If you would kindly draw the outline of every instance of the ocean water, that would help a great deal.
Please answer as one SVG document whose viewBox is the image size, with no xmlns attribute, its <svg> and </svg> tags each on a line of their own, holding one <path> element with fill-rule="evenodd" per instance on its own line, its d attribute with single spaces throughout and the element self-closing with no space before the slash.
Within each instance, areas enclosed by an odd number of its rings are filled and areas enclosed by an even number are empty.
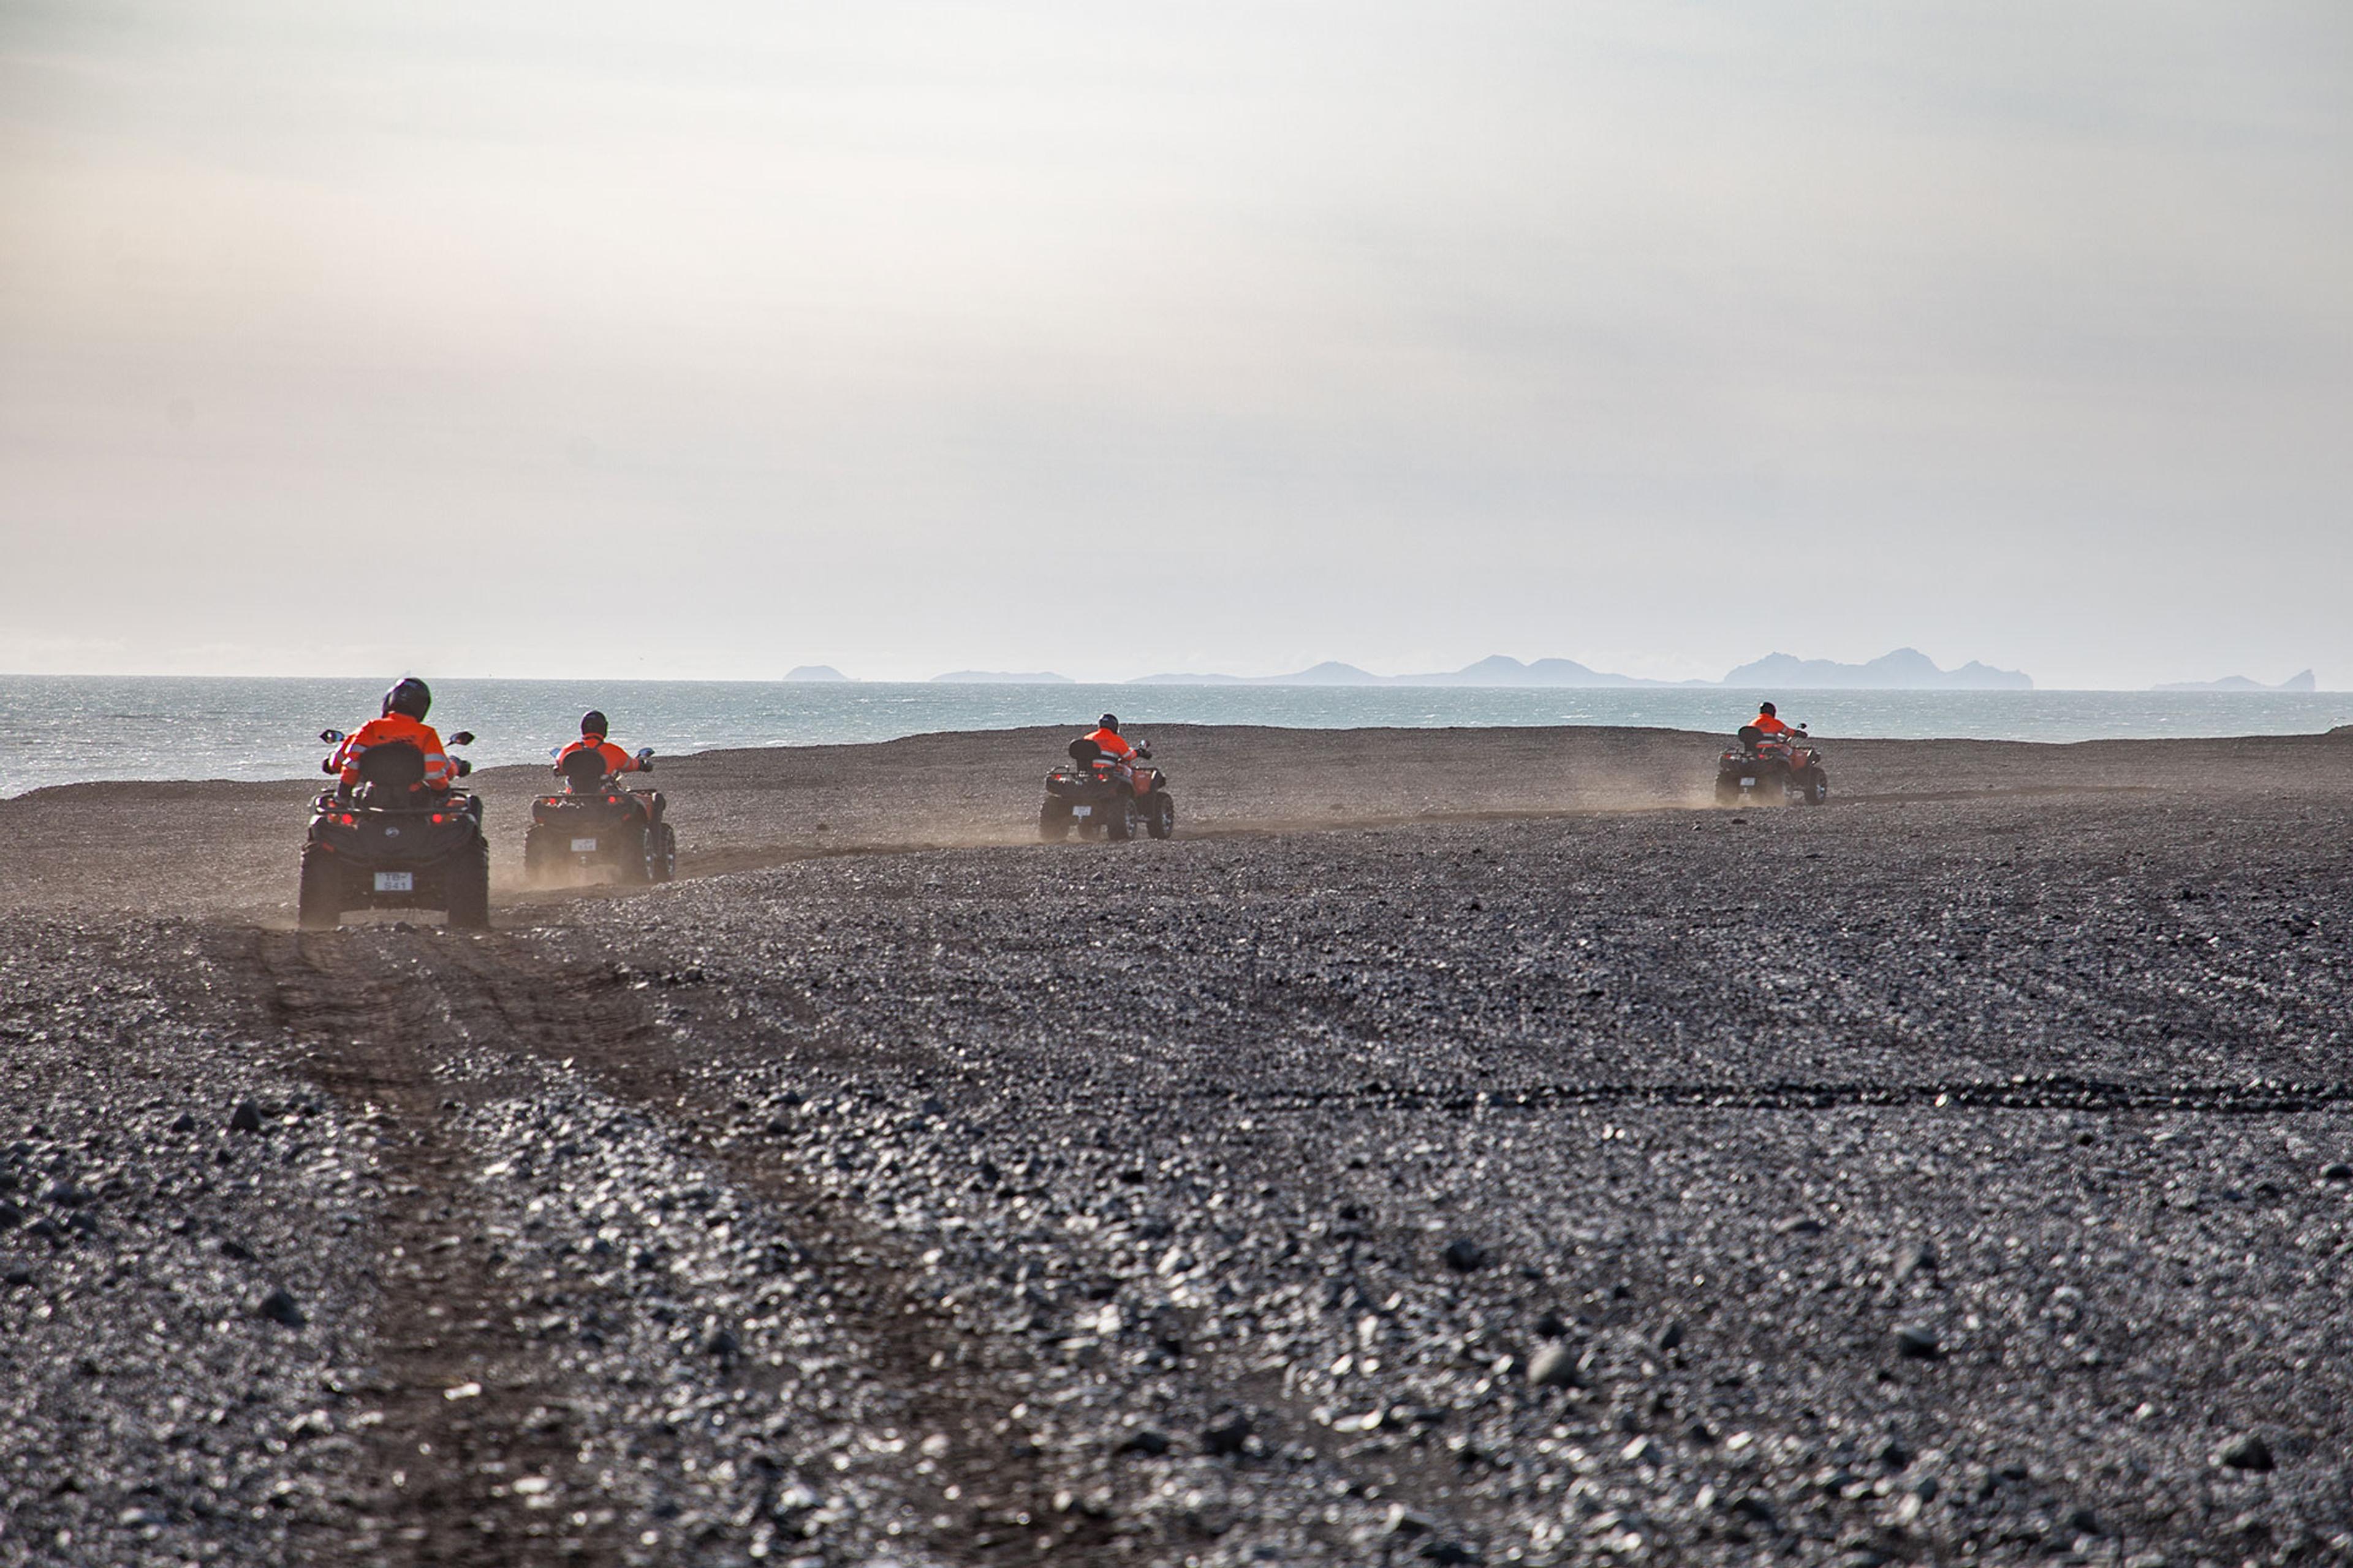
<svg viewBox="0 0 2353 1568">
<path fill-rule="evenodd" d="M 1299 687 L 973 685 L 929 683 L 589 682 L 437 679 L 433 721 L 444 732 L 471 729 L 480 739 L 468 752 L 479 765 L 537 762 L 575 733 L 579 712 L 593 705 L 611 715 L 617 742 L 674 755 L 710 748 L 871 742 L 918 733 L 1059 724 L 1082 731 L 1106 708 L 1120 713 L 1132 732 L 1176 722 L 1265 724 L 1297 728 L 1619 725 L 1730 732 L 1767 696 L 1824 739 L 1965 737 L 2045 742 L 2320 732 L 2353 721 L 2353 693 L 1948 692 Z M 0 796 L 61 783 L 131 779 L 274 779 L 317 776 L 321 728 L 350 729 L 375 712 L 384 680 L 0 676 Z"/>
</svg>

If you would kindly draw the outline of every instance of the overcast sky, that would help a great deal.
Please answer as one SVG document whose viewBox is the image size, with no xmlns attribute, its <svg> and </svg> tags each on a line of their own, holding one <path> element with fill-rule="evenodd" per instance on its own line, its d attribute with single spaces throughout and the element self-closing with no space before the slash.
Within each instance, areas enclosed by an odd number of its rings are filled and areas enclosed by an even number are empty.
<svg viewBox="0 0 2353 1568">
<path fill-rule="evenodd" d="M 2353 681 L 2353 5 L 2235 3 L 1316 3 L 719 5 L 620 0 L 0 0 L 0 670 L 764 677 L 820 660 L 876 679 L 980 666 L 1112 679 L 1175 668 L 1267 672 L 1336 657 L 1390 672 L 1553 654 L 1641 675 L 1712 677 L 1769 650 L 1862 659 L 1904 643 L 2088 687 L 2319 667 L 2324 686 Z"/>
</svg>

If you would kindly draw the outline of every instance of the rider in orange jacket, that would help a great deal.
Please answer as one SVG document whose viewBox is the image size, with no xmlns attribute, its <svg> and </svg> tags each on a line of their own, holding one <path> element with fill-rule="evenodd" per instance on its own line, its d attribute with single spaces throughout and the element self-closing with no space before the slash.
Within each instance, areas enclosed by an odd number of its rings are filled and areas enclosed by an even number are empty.
<svg viewBox="0 0 2353 1568">
<path fill-rule="evenodd" d="M 1085 738 L 1119 763 L 1125 764 L 1134 760 L 1136 749 L 1119 733 L 1119 721 L 1115 714 L 1106 713 L 1101 716 L 1098 728 Z"/>
<path fill-rule="evenodd" d="M 565 763 L 576 753 L 587 749 L 596 752 L 604 762 L 608 773 L 650 771 L 649 761 L 649 752 L 643 756 L 633 755 L 607 741 L 608 722 L 603 711 L 591 710 L 581 720 L 581 738 L 565 748 L 556 758 L 555 771 L 562 773 Z"/>
<path fill-rule="evenodd" d="M 1757 717 L 1751 723 L 1766 739 L 1784 739 L 1792 732 L 1789 726 L 1778 719 L 1776 706 L 1771 700 L 1761 703 Z"/>
<path fill-rule="evenodd" d="M 372 746 L 393 742 L 413 743 L 425 758 L 425 789 L 447 790 L 459 773 L 437 731 L 423 721 L 431 703 L 430 690 L 423 680 L 407 676 L 384 695 L 380 715 L 343 739 L 324 767 L 339 774 L 341 785 L 347 790 L 359 784 L 358 758 Z"/>
</svg>

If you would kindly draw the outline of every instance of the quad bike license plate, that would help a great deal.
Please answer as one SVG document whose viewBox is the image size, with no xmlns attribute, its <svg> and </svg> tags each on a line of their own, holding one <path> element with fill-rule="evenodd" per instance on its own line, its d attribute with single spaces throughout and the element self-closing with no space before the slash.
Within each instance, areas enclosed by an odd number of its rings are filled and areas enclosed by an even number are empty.
<svg viewBox="0 0 2353 1568">
<path fill-rule="evenodd" d="M 571 842 L 571 851 L 576 853 L 588 853 L 596 851 L 598 846 L 597 841 L 595 837 L 575 837 Z"/>
<path fill-rule="evenodd" d="M 1754 776 L 1743 777 L 1739 780 L 1740 785 L 1744 787 L 1754 786 L 1757 781 Z"/>
<path fill-rule="evenodd" d="M 1079 805 L 1071 808 L 1071 815 L 1075 818 L 1092 816 L 1092 806 Z"/>
<path fill-rule="evenodd" d="M 374 889 L 378 892 L 410 892 L 414 890 L 414 873 L 406 871 L 377 871 L 374 877 Z"/>
</svg>

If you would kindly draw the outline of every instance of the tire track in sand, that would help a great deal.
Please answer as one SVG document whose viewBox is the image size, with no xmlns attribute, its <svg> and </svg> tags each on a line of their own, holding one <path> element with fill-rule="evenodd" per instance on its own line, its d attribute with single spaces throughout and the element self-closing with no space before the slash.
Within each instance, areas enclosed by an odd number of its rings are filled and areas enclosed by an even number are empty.
<svg viewBox="0 0 2353 1568">
<path fill-rule="evenodd" d="M 977 1564 L 1089 1560 L 1110 1544 L 1102 1521 L 1054 1506 L 1059 1485 L 1041 1455 L 1008 1438 L 1022 1395 L 995 1387 L 986 1370 L 1008 1347 L 972 1344 L 973 1333 L 909 1288 L 922 1274 L 904 1239 L 864 1225 L 778 1159 L 773 1143 L 740 1143 L 718 1134 L 735 1120 L 725 1098 L 689 1072 L 623 965 L 561 963 L 522 936 L 382 926 L 367 932 L 244 931 L 246 967 L 273 1023 L 311 1049 L 303 1068 L 322 1087 L 387 1117 L 386 1174 L 394 1196 L 382 1241 L 383 1414 L 370 1456 L 380 1476 L 404 1479 L 364 1490 L 364 1560 L 443 1565 L 617 1562 L 610 1539 L 527 1510 L 497 1479 L 525 1473 L 556 1477 L 565 1496 L 594 1494 L 592 1478 L 569 1476 L 578 1439 L 563 1424 L 575 1401 L 565 1369 L 515 1326 L 522 1310 L 482 1229 L 473 1173 L 515 1151 L 470 1149 L 441 1127 L 446 1112 L 503 1092 L 494 1073 L 448 1071 L 458 1052 L 522 1052 L 562 1067 L 658 1121 L 665 1135 L 778 1215 L 870 1371 L 893 1395 L 900 1427 L 956 1435 L 931 1476 L 903 1478 L 910 1499 L 927 1518 L 956 1520 L 927 1542 L 943 1560 Z M 447 1392 L 471 1383 L 480 1394 L 452 1401 Z"/>
<path fill-rule="evenodd" d="M 448 1012 L 432 988 L 371 957 L 343 934 L 253 931 L 245 956 L 261 1009 L 278 1027 L 312 1051 L 301 1067 L 322 1088 L 370 1112 L 384 1134 L 378 1152 L 387 1194 L 379 1237 L 378 1380 L 356 1391 L 377 1399 L 380 1419 L 366 1434 L 367 1461 L 353 1480 L 359 1515 L 351 1548 L 360 1561 L 435 1568 L 620 1562 L 607 1537 L 527 1510 L 501 1478 L 566 1473 L 575 1445 L 564 1427 L 564 1375 L 516 1326 L 512 1301 L 498 1276 L 473 1173 L 483 1158 L 456 1137 L 448 1112 L 486 1094 L 484 1082 L 447 1073 L 440 1051 L 449 1039 Z M 451 932 L 438 945 L 468 942 Z"/>
</svg>

